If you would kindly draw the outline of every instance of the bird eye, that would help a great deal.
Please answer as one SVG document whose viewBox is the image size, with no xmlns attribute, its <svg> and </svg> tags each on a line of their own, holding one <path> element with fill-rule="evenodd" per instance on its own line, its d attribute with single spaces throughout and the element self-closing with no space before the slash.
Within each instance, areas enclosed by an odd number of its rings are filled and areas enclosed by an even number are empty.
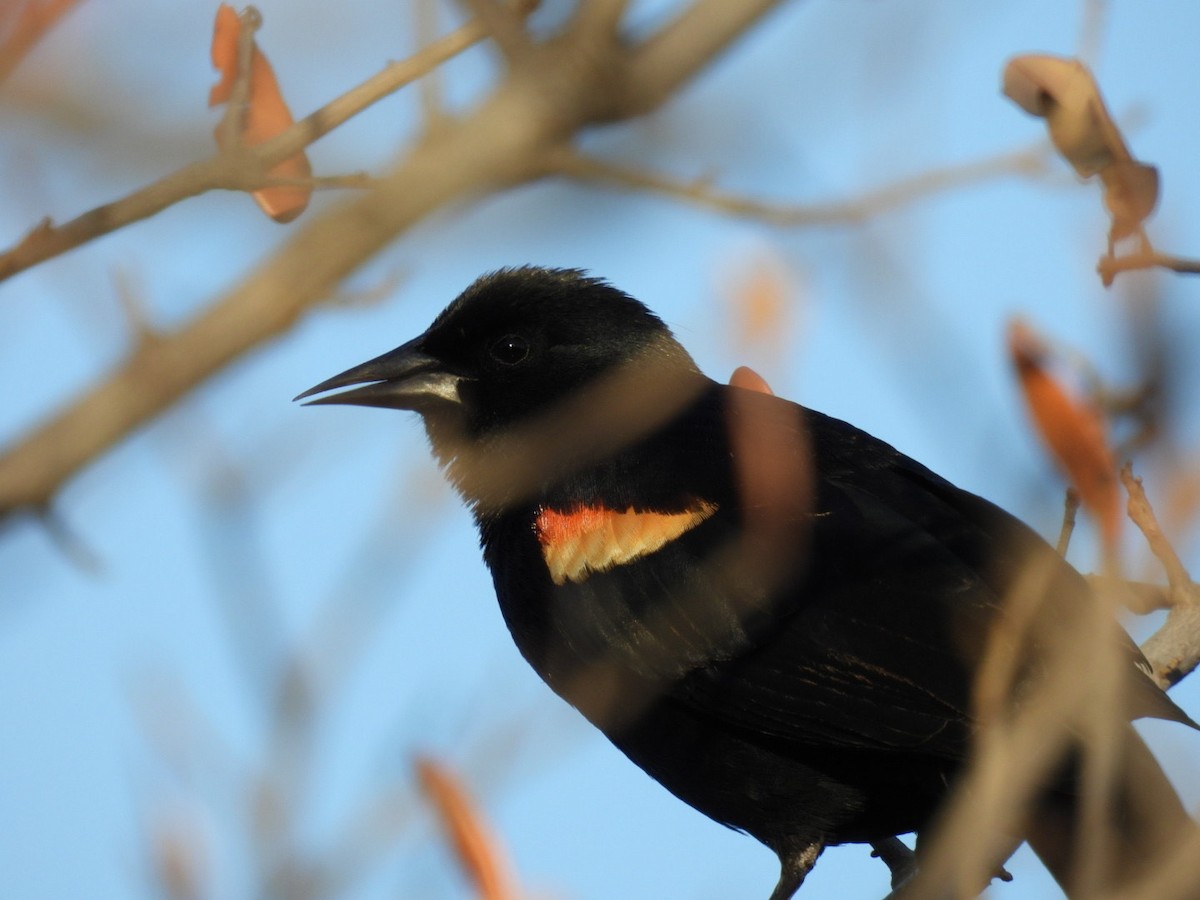
<svg viewBox="0 0 1200 900">
<path fill-rule="evenodd" d="M 493 343 L 489 349 L 490 356 L 498 362 L 507 366 L 513 366 L 519 364 L 527 358 L 530 352 L 530 344 L 522 335 L 510 334 L 502 337 Z"/>
</svg>

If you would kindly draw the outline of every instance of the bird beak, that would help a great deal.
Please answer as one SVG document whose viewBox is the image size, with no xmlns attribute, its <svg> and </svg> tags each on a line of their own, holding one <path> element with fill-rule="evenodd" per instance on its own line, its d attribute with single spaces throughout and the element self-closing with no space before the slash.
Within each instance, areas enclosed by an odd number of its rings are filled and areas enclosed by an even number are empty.
<svg viewBox="0 0 1200 900">
<path fill-rule="evenodd" d="M 418 338 L 380 356 L 345 371 L 299 394 L 294 400 L 300 400 L 339 388 L 362 385 L 352 390 L 310 400 L 304 405 L 327 405 L 340 404 L 422 411 L 435 404 L 460 404 L 458 385 L 462 377 L 446 371 L 440 361 L 422 351 Z"/>
</svg>

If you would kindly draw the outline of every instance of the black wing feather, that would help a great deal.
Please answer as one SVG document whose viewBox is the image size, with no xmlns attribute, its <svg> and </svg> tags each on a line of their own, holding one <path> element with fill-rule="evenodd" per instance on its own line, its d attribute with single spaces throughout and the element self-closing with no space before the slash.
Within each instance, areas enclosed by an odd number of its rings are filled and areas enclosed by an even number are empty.
<svg viewBox="0 0 1200 900">
<path fill-rule="evenodd" d="M 910 750 L 956 760 L 966 752 L 972 722 L 970 690 L 991 628 L 1016 577 L 1030 563 L 1044 567 L 1056 614 L 1079 609 L 1091 599 L 1084 579 L 1027 526 L 988 501 L 957 488 L 887 444 L 839 420 L 766 396 L 750 400 L 755 434 L 772 429 L 804 433 L 817 481 L 810 520 L 797 524 L 797 543 L 810 557 L 804 576 L 773 604 L 770 619 L 755 631 L 762 639 L 736 660 L 694 671 L 671 692 L 676 701 L 724 727 L 804 745 L 862 750 Z M 1142 655 L 1124 637 L 1133 675 L 1149 689 L 1136 713 L 1186 720 L 1186 716 L 1132 666 Z M 718 439 L 726 424 L 691 422 L 690 430 Z M 701 418 L 731 416 L 729 407 L 709 405 L 693 412 Z M 739 397 L 736 409 L 744 409 L 748 397 Z"/>
</svg>

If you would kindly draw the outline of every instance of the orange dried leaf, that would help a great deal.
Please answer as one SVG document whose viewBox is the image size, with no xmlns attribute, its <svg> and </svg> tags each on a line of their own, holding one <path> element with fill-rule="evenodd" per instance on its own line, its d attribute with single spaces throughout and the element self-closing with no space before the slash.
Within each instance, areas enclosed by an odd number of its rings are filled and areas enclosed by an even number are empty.
<svg viewBox="0 0 1200 900">
<path fill-rule="evenodd" d="M 208 105 L 211 107 L 229 101 L 237 74 L 237 47 L 240 30 L 240 21 L 234 9 L 227 4 L 221 3 L 218 8 L 214 24 L 213 40 L 211 46 L 211 58 L 213 66 L 221 75 L 220 81 L 210 89 Z"/>
<path fill-rule="evenodd" d="M 462 784 L 450 769 L 430 758 L 420 758 L 415 762 L 421 787 L 436 809 L 462 866 L 477 888 L 482 900 L 514 900 L 517 894 L 512 885 L 499 843 L 491 834 Z"/>
<path fill-rule="evenodd" d="M 1082 503 L 1098 521 L 1106 548 L 1114 548 L 1119 533 L 1121 520 L 1119 483 L 1114 458 L 1106 438 L 1103 419 L 1094 407 L 1072 394 L 1049 373 L 1044 364 L 1046 349 L 1037 336 L 1024 322 L 1015 321 L 1010 325 L 1008 339 L 1010 356 L 1016 369 L 1022 391 L 1039 435 L 1080 496 Z"/>
<path fill-rule="evenodd" d="M 774 393 L 764 378 L 752 369 L 746 366 L 740 366 L 732 373 L 729 383 L 732 386 L 754 391 L 770 395 Z"/>
<path fill-rule="evenodd" d="M 251 55 L 248 95 L 240 139 L 247 147 L 261 144 L 290 127 L 294 122 L 270 63 L 255 43 Z M 238 46 L 242 23 L 236 12 L 228 4 L 220 4 L 215 21 L 211 53 L 213 64 L 220 74 L 220 81 L 210 89 L 209 106 L 229 102 L 238 78 Z M 300 215 L 308 205 L 312 190 L 308 185 L 264 187 L 252 193 L 260 208 L 277 222 L 286 223 Z M 311 166 L 305 153 L 300 152 L 272 167 L 267 173 L 268 177 L 305 181 L 311 179 Z M 224 123 L 218 125 L 215 134 L 218 145 L 224 147 Z"/>
</svg>

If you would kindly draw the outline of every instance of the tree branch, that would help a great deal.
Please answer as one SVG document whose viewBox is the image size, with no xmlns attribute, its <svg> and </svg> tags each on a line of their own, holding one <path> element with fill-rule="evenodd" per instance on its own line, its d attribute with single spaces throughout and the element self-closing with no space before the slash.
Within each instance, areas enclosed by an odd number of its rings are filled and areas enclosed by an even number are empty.
<svg viewBox="0 0 1200 900">
<path fill-rule="evenodd" d="M 79 4 L 81 0 L 46 0 L 46 2 L 27 2 L 17 14 L 17 20 L 0 45 L 0 83 L 6 80 L 27 55 L 61 18 Z"/>
<path fill-rule="evenodd" d="M 1141 480 L 1133 475 L 1131 465 L 1127 462 L 1121 469 L 1120 476 L 1128 494 L 1128 515 L 1143 533 L 1152 551 L 1164 568 L 1168 579 L 1168 599 L 1170 610 L 1164 624 L 1140 648 L 1153 668 L 1155 679 L 1165 689 L 1177 683 L 1200 664 L 1200 588 L 1194 583 L 1169 541 L 1163 533 L 1143 488 Z"/>
<path fill-rule="evenodd" d="M 1033 146 L 957 166 L 941 167 L 867 192 L 854 199 L 812 204 L 780 204 L 742 196 L 720 190 L 704 180 L 685 182 L 637 168 L 597 160 L 583 155 L 568 147 L 558 148 L 550 158 L 550 163 L 560 174 L 588 181 L 604 182 L 632 189 L 651 191 L 724 213 L 758 220 L 780 227 L 821 227 L 856 224 L 927 196 L 956 189 L 990 179 L 1019 175 L 1027 176 L 1045 174 L 1052 151 L 1047 143 L 1039 142 Z"/>
<path fill-rule="evenodd" d="M 471 21 L 402 61 L 390 63 L 383 70 L 301 120 L 273 138 L 253 147 L 240 146 L 240 140 L 226 144 L 230 149 L 204 161 L 190 164 L 144 187 L 126 197 L 97 207 L 57 227 L 47 218 L 32 229 L 17 245 L 0 254 L 0 281 L 125 226 L 150 217 L 183 200 L 214 189 L 251 190 L 268 184 L 266 174 L 273 166 L 294 155 L 379 100 L 404 87 L 485 38 L 488 33 L 480 21 Z M 521 0 L 518 8 L 526 13 L 535 5 L 529 0 Z M 240 105 L 231 101 L 230 111 Z"/>
<path fill-rule="evenodd" d="M 492 94 L 474 111 L 425 136 L 376 187 L 309 219 L 290 240 L 231 291 L 178 331 L 139 344 L 116 370 L 0 456 L 0 517 L 22 508 L 44 509 L 62 483 L 95 457 L 177 401 L 185 393 L 256 346 L 286 331 L 301 314 L 335 292 L 340 282 L 398 236 L 437 210 L 544 176 L 548 148 L 564 145 L 579 130 L 611 117 L 614 96 L 664 99 L 778 1 L 728 4 L 721 0 L 699 0 L 685 13 L 631 52 L 616 43 L 580 46 L 581 37 L 572 29 L 558 39 L 533 46 L 521 65 L 510 68 Z M 60 253 L 72 245 L 65 229 L 79 242 L 79 232 L 106 228 L 115 211 L 103 208 L 88 215 L 98 222 L 47 231 L 36 252 L 18 253 L 20 268 L 46 256 L 47 243 Z M 144 218 L 172 202 L 166 186 L 124 200 Z M 293 154 L 296 148 L 282 143 L 297 131 L 290 131 L 256 148 L 268 160 Z M 178 173 L 168 186 L 187 195 L 202 189 Z M 11 274 L 18 269 L 11 257 L 0 261 L 0 273 Z M 614 66 L 624 75 L 612 79 Z"/>
<path fill-rule="evenodd" d="M 1161 253 L 1147 246 L 1137 251 L 1121 256 L 1107 254 L 1101 258 L 1097 266 L 1097 270 L 1101 276 L 1104 286 L 1109 287 L 1117 275 L 1123 272 L 1162 268 L 1181 274 L 1200 274 L 1200 260 L 1188 259 Z"/>
<path fill-rule="evenodd" d="M 636 116 L 657 108 L 697 73 L 709 60 L 718 55 L 743 32 L 779 4 L 782 0 L 742 0 L 736 3 L 725 0 L 696 0 L 674 20 L 642 44 L 631 58 L 626 73 L 626 89 L 615 107 L 621 117 Z"/>
<path fill-rule="evenodd" d="M 580 31 L 600 34 L 615 35 L 628 8 L 629 0 L 584 0 L 577 15 L 576 26 Z"/>
</svg>

